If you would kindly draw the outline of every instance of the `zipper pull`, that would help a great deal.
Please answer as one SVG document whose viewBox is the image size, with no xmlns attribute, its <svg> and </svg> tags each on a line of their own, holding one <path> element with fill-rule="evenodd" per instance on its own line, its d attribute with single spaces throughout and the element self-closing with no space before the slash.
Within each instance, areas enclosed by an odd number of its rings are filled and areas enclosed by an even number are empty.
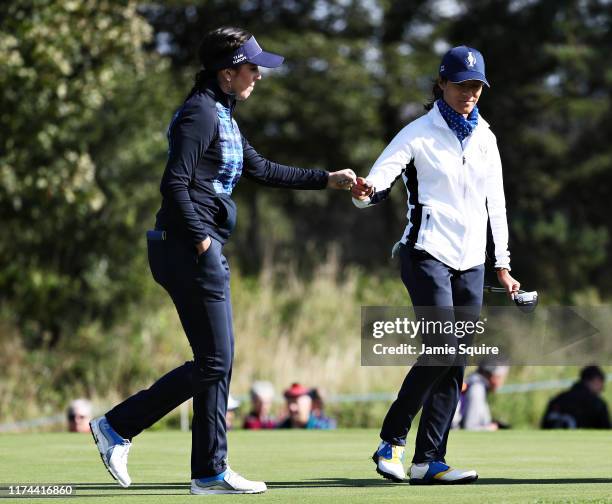
<svg viewBox="0 0 612 504">
<path fill-rule="evenodd" d="M 463 165 L 467 164 L 466 163 L 466 157 L 464 156 L 462 157 Z"/>
</svg>

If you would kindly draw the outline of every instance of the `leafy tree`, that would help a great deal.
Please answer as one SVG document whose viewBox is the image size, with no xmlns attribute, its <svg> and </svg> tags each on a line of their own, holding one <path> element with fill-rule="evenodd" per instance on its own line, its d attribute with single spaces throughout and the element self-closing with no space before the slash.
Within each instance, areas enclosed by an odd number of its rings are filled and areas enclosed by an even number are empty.
<svg viewBox="0 0 612 504">
<path fill-rule="evenodd" d="M 575 301 L 572 293 L 596 287 L 603 293 L 610 293 L 609 259 L 612 245 L 610 238 L 612 222 L 608 208 L 608 188 L 612 179 L 612 152 L 609 140 L 612 134 L 610 91 L 612 87 L 612 75 L 602 64 L 610 54 L 612 13 L 609 2 L 593 0 L 519 2 L 507 0 L 462 1 L 463 13 L 450 28 L 449 37 L 454 43 L 468 43 L 483 49 L 492 86 L 483 96 L 482 107 L 497 136 L 504 164 L 505 182 L 512 234 L 513 265 L 528 283 L 566 301 Z"/>
<path fill-rule="evenodd" d="M 11 307 L 30 345 L 54 344 L 62 333 L 94 317 L 109 323 L 142 291 L 143 259 L 143 216 L 152 214 L 157 201 L 156 188 L 165 151 L 163 129 L 171 111 L 165 100 L 166 69 L 160 58 L 145 49 L 153 34 L 149 25 L 137 12 L 135 2 L 76 0 L 57 2 L 49 0 L 18 0 L 0 5 L 0 89 L 0 209 L 2 216 L 0 231 L 0 300 Z"/>
<path fill-rule="evenodd" d="M 143 235 L 159 203 L 158 185 L 167 149 L 163 133 L 172 114 L 191 86 L 197 67 L 196 51 L 203 32 L 223 24 L 242 26 L 254 33 L 265 47 L 287 56 L 283 68 L 265 74 L 252 99 L 240 104 L 236 111 L 242 131 L 263 155 L 286 164 L 333 169 L 349 167 L 364 175 L 387 143 L 402 126 L 422 113 L 441 54 L 450 46 L 465 42 L 483 50 L 492 87 L 483 94 L 481 109 L 497 135 L 504 164 L 514 266 L 528 285 L 569 300 L 572 292 L 596 287 L 601 293 L 610 294 L 610 213 L 607 204 L 612 162 L 610 143 L 612 73 L 604 68 L 610 45 L 612 16 L 609 2 L 602 0 L 500 0 L 444 2 L 408 2 L 397 0 L 308 0 L 302 1 L 238 0 L 139 4 L 135 1 L 21 0 L 0 4 L 0 125 L 3 133 L 0 139 L 0 300 L 16 314 L 30 345 L 56 341 L 63 332 L 94 318 L 110 325 L 148 286 Z M 393 265 L 382 260 L 405 225 L 405 198 L 400 184 L 389 202 L 361 213 L 351 206 L 348 195 L 326 192 L 260 190 L 244 179 L 234 193 L 239 205 L 238 229 L 228 248 L 236 264 L 255 273 L 265 261 L 301 263 L 308 272 L 329 245 L 336 246 L 345 262 L 361 264 L 380 274 Z"/>
</svg>

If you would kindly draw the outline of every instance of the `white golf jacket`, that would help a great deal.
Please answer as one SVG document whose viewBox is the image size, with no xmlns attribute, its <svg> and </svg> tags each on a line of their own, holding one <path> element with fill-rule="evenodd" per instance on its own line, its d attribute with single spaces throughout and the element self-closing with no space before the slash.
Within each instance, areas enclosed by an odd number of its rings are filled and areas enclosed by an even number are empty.
<svg viewBox="0 0 612 504">
<path fill-rule="evenodd" d="M 388 196 L 393 185 L 401 175 L 408 193 L 408 224 L 400 241 L 423 250 L 455 270 L 464 270 L 485 263 L 487 232 L 487 215 L 490 220 L 495 250 L 495 268 L 510 268 L 510 255 L 508 251 L 508 234 L 501 162 L 495 136 L 490 130 L 487 122 L 479 115 L 477 127 L 462 145 L 435 105 L 428 113 L 405 126 L 384 150 L 365 179 L 374 186 L 375 191 L 367 201 L 352 200 L 357 207 L 362 208 L 378 203 Z"/>
</svg>

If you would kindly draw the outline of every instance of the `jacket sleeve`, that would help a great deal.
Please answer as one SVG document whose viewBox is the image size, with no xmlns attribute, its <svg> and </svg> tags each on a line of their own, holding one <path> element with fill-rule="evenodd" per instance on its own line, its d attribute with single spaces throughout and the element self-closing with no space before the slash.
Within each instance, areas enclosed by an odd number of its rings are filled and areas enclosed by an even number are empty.
<svg viewBox="0 0 612 504">
<path fill-rule="evenodd" d="M 263 157 L 252 147 L 244 136 L 242 136 L 243 150 L 243 162 L 244 176 L 266 186 L 281 188 L 304 189 L 323 189 L 327 187 L 328 179 L 329 176 L 327 171 L 316 169 L 306 169 L 288 166 L 273 162 Z"/>
<path fill-rule="evenodd" d="M 161 183 L 160 189 L 163 197 L 173 202 L 178 208 L 194 244 L 199 243 L 207 238 L 208 233 L 196 211 L 188 189 L 193 179 L 196 168 L 202 156 L 209 146 L 216 134 L 217 126 L 216 116 L 211 112 L 196 104 L 185 104 L 175 115 L 168 129 L 168 138 L 169 146 L 168 159 Z"/>
<path fill-rule="evenodd" d="M 510 254 L 508 250 L 508 230 L 501 161 L 496 141 L 493 141 L 489 149 L 489 155 L 490 163 L 486 181 L 486 196 L 487 206 L 494 244 L 495 268 L 505 268 L 510 269 Z"/>
<path fill-rule="evenodd" d="M 365 180 L 374 186 L 374 192 L 368 200 L 361 201 L 353 198 L 353 204 L 359 208 L 364 208 L 379 203 L 388 197 L 393 186 L 405 170 L 407 166 L 413 158 L 413 151 L 408 138 L 408 133 L 407 126 L 395 136 L 391 142 L 384 150 L 374 164 Z"/>
</svg>

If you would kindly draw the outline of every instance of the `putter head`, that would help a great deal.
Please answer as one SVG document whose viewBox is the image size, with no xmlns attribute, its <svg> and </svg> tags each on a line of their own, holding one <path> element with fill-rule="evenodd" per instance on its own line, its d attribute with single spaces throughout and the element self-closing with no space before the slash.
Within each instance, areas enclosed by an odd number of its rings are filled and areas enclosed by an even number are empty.
<svg viewBox="0 0 612 504">
<path fill-rule="evenodd" d="M 529 313 L 534 311 L 538 303 L 538 295 L 537 291 L 532 291 L 530 292 L 523 292 L 517 293 L 514 297 L 514 301 L 517 307 L 522 311 L 526 313 Z"/>
</svg>

